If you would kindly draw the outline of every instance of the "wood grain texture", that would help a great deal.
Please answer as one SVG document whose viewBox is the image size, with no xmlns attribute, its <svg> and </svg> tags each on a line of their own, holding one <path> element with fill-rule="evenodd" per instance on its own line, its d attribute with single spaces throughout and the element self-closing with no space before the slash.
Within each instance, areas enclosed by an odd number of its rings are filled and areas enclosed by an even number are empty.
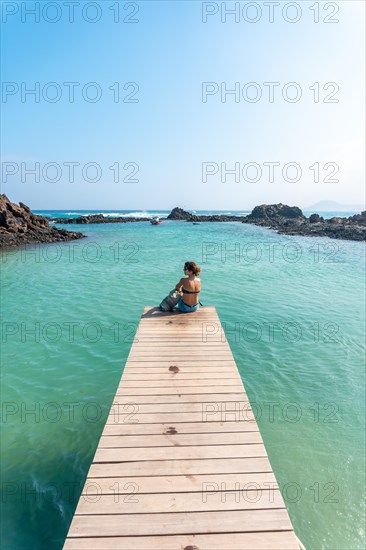
<svg viewBox="0 0 366 550">
<path fill-rule="evenodd" d="M 126 537 L 92 538 L 72 538 L 68 539 L 65 545 L 65 550 L 179 550 L 186 549 L 213 550 L 251 550 L 255 549 L 266 550 L 299 550 L 298 545 L 294 546 L 294 539 L 292 531 L 274 531 L 273 532 L 247 533 L 233 533 L 202 535 L 185 535 Z"/>
<path fill-rule="evenodd" d="M 215 308 L 207 306 L 192 314 L 163 313 L 152 307 L 145 307 L 119 384 L 64 545 L 66 550 L 299 550 L 298 544 L 284 502 L 269 461 L 255 417 Z"/>
</svg>

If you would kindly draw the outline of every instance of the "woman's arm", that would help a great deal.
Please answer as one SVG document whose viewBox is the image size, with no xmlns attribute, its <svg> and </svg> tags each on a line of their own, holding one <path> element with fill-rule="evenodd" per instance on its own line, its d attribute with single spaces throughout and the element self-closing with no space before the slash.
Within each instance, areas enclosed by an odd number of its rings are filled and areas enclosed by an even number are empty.
<svg viewBox="0 0 366 550">
<path fill-rule="evenodd" d="M 181 278 L 179 282 L 176 286 L 175 289 L 178 291 L 180 291 L 183 286 L 182 280 Z"/>
</svg>

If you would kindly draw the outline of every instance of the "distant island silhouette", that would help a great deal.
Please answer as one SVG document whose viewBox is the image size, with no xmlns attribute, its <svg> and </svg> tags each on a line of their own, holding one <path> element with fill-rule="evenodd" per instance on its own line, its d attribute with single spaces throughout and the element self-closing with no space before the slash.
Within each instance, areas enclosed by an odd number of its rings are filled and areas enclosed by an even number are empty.
<svg viewBox="0 0 366 550">
<path fill-rule="evenodd" d="M 361 204 L 348 205 L 342 204 L 338 202 L 331 200 L 322 200 L 310 206 L 304 208 L 305 211 L 322 212 L 349 212 L 356 211 L 356 212 L 360 211 L 364 208 Z"/>
</svg>

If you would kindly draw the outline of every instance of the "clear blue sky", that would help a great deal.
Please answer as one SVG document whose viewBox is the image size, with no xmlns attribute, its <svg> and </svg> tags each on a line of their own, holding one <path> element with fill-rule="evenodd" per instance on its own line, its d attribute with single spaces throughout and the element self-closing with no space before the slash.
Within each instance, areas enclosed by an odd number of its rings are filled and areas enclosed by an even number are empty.
<svg viewBox="0 0 366 550">
<path fill-rule="evenodd" d="M 225 23 L 221 21 L 220 2 L 211 2 L 207 10 L 220 10 L 202 22 L 202 1 L 160 1 L 120 2 L 120 23 L 113 22 L 115 1 L 104 0 L 97 3 L 100 20 L 94 24 L 83 19 L 82 10 L 88 2 L 81 1 L 75 8 L 74 23 L 69 23 L 69 12 L 63 1 L 58 1 L 60 21 L 48 22 L 58 14 L 50 8 L 36 23 L 33 16 L 22 13 L 22 5 L 32 9 L 36 2 L 3 2 L 2 73 L 2 152 L 6 170 L 18 170 L 2 182 L 2 190 L 15 202 L 22 201 L 37 209 L 169 209 L 177 205 L 190 209 L 245 209 L 264 202 L 282 202 L 305 207 L 325 198 L 347 204 L 361 204 L 364 199 L 364 66 L 365 3 L 361 1 L 339 1 L 339 13 L 333 15 L 326 2 L 319 2 L 320 23 L 314 23 L 313 2 L 301 1 L 302 15 L 297 23 L 286 22 L 281 14 L 285 2 L 276 8 L 274 22 L 270 24 L 268 10 L 261 1 L 262 16 L 257 23 L 246 22 L 241 11 L 238 24 L 229 14 Z M 232 95 L 223 103 L 218 92 L 202 103 L 202 82 L 226 83 L 228 89 L 239 83 L 241 93 L 247 82 L 257 82 L 263 94 L 261 101 L 250 103 L 240 96 L 238 104 Z M 245 181 L 241 172 L 239 183 L 229 174 L 226 182 L 221 181 L 221 162 L 229 169 L 240 162 L 240 169 L 249 163 L 256 163 L 262 168 L 262 177 L 256 182 Z M 21 102 L 21 84 L 32 89 L 38 81 L 41 91 L 47 83 L 56 82 L 63 95 L 55 104 L 29 96 Z M 110 85 L 120 82 L 122 98 L 134 89 L 122 90 L 126 82 L 138 83 L 137 103 L 114 102 Z M 339 103 L 314 102 L 314 92 L 308 88 L 319 81 L 321 99 L 332 92 L 332 87 L 322 89 L 327 82 L 337 82 Z M 83 99 L 80 89 L 89 82 L 97 82 L 103 94 L 99 102 L 91 103 Z M 293 104 L 282 98 L 283 85 L 296 81 L 303 92 L 301 100 Z M 282 175 L 283 165 L 297 161 L 303 172 L 299 182 L 287 182 Z M 100 182 L 85 181 L 81 168 L 88 163 L 99 163 L 102 175 Z M 44 181 L 42 171 L 47 163 L 59 163 L 62 178 L 57 182 Z M 331 176 L 332 166 L 323 171 L 324 164 L 333 162 L 339 165 L 338 182 L 323 181 L 325 176 Z M 220 171 L 202 181 L 202 162 L 209 162 Z M 137 182 L 121 181 L 134 167 L 124 167 L 129 162 L 138 164 Z M 40 181 L 35 183 L 33 175 L 21 175 L 25 168 L 34 168 L 36 161 L 40 166 Z M 269 182 L 267 162 L 280 162 L 274 182 Z M 70 103 L 65 82 L 78 82 L 74 103 Z M 278 82 L 274 103 L 269 103 L 266 82 Z M 75 170 L 75 182 L 69 181 L 69 169 L 64 163 L 81 163 Z M 115 184 L 110 166 L 120 164 L 120 181 Z M 314 181 L 314 171 L 308 168 L 316 163 L 320 165 L 320 182 Z M 85 13 L 90 20 L 98 13 L 91 7 Z M 340 21 L 335 24 L 322 22 L 326 16 Z M 50 179 L 56 174 L 51 167 L 46 176 Z M 137 23 L 122 22 L 126 18 L 137 19 Z M 254 19 L 254 11 L 248 11 L 248 19 Z M 288 18 L 294 18 L 296 12 L 288 11 Z M 90 168 L 87 177 L 92 178 L 95 172 Z M 227 2 L 227 9 L 232 8 L 236 2 Z M 248 2 L 239 2 L 242 11 Z M 50 98 L 56 89 L 48 88 Z M 134 5 L 140 10 L 133 16 Z M 16 5 L 18 12 L 10 15 Z"/>
</svg>

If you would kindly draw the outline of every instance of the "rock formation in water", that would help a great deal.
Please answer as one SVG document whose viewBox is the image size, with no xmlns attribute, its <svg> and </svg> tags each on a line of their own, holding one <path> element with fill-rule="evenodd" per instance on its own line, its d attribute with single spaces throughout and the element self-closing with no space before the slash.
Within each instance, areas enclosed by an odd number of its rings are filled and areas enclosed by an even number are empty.
<svg viewBox="0 0 366 550">
<path fill-rule="evenodd" d="M 174 207 L 168 216 L 167 219 L 172 220 L 184 220 L 182 221 L 192 220 L 195 216 L 189 212 L 179 207 Z"/>
<path fill-rule="evenodd" d="M 0 249 L 19 246 L 24 244 L 39 243 L 47 243 L 72 240 L 83 238 L 84 234 L 68 231 L 49 226 L 49 221 L 47 218 L 33 214 L 28 206 L 21 202 L 18 205 L 11 202 L 5 194 L 0 194 Z"/>
<path fill-rule="evenodd" d="M 270 228 L 275 230 L 280 233 L 290 235 L 317 236 L 324 236 L 339 239 L 362 241 L 366 240 L 366 211 L 348 218 L 336 217 L 325 219 L 317 214 L 312 214 L 308 219 L 297 206 L 292 207 L 281 204 L 269 205 L 263 204 L 254 208 L 250 215 L 247 216 L 243 223 L 250 223 Z"/>
<path fill-rule="evenodd" d="M 239 221 L 243 221 L 245 218 L 245 216 L 239 216 L 222 214 L 197 215 L 186 211 L 179 207 L 175 207 L 167 217 L 168 220 L 177 220 L 193 222 L 216 222 Z"/>
<path fill-rule="evenodd" d="M 60 224 L 90 224 L 113 223 L 124 223 L 133 222 L 150 221 L 151 218 L 145 217 L 131 217 L 107 216 L 107 217 L 102 214 L 94 214 L 90 215 L 83 215 L 79 217 L 75 218 L 51 218 L 52 222 Z"/>
</svg>

